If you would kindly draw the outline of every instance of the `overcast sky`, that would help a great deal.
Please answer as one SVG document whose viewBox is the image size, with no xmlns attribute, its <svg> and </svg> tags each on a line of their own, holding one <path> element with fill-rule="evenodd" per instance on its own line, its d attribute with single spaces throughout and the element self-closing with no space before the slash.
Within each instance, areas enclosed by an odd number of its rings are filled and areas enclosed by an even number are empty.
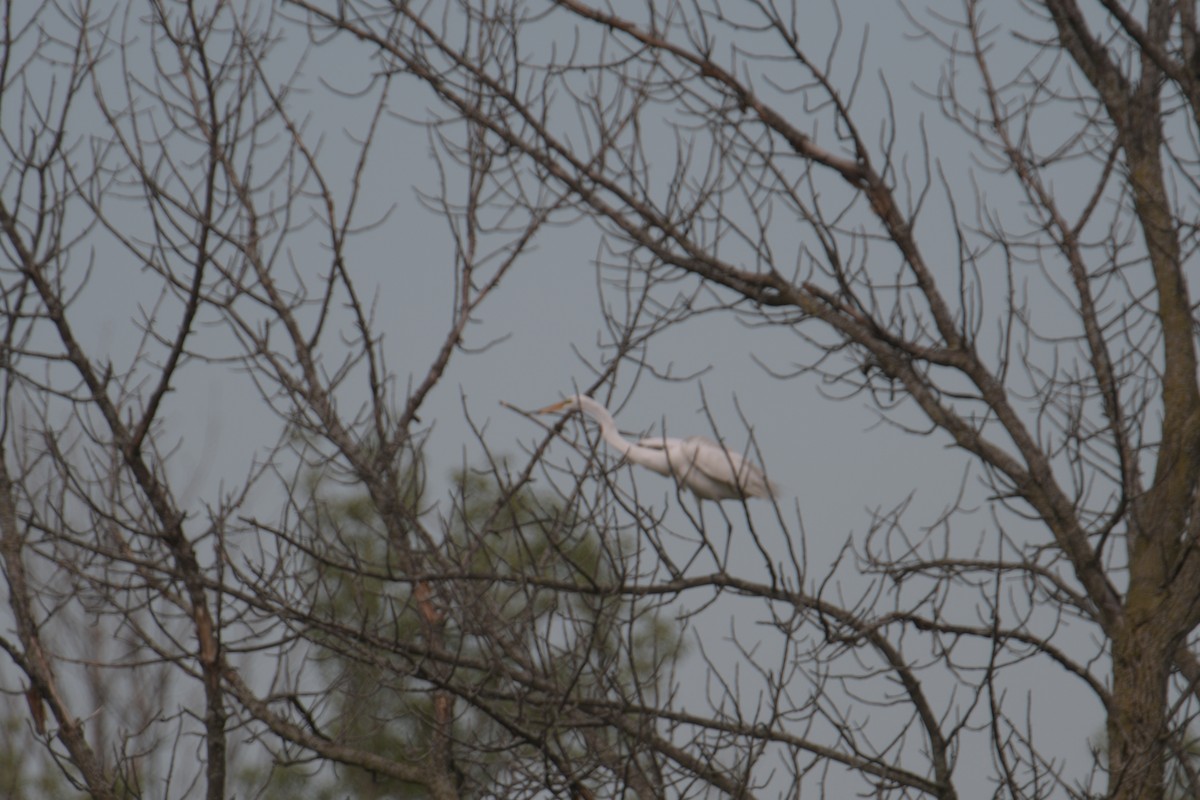
<svg viewBox="0 0 1200 800">
<path fill-rule="evenodd" d="M 752 429 L 769 476 L 786 490 L 785 515 L 795 534 L 797 513 L 802 517 L 812 575 L 823 575 L 849 537 L 863 537 L 876 509 L 888 509 L 915 495 L 906 519 L 915 529 L 932 522 L 959 492 L 967 460 L 941 434 L 917 438 L 882 424 L 861 399 L 829 399 L 814 375 L 775 379 L 753 359 L 785 372 L 798 360 L 799 340 L 786 330 L 749 329 L 727 314 L 697 318 L 654 339 L 646 357 L 658 373 L 698 377 L 672 382 L 625 367 L 617 372 L 617 396 L 624 397 L 637 377 L 636 390 L 616 421 L 631 436 L 667 427 L 668 435 L 713 434 L 701 404 L 704 397 L 724 439 L 740 449 L 748 439 L 738 409 Z M 434 427 L 427 452 L 434 498 L 439 481 L 463 463 L 480 464 L 482 449 L 463 417 L 464 408 L 485 430 L 490 451 L 517 457 L 542 435 L 537 425 L 500 405 L 502 400 L 527 409 L 544 405 L 594 380 L 586 364 L 601 364 L 612 353 L 598 292 L 597 264 L 602 236 L 583 220 L 568 228 L 548 229 L 482 309 L 464 344 L 483 353 L 458 353 L 421 413 L 423 423 Z M 418 200 L 418 192 L 437 194 L 437 175 L 425 130 L 395 119 L 387 124 L 388 147 L 377 155 L 364 200 L 388 221 L 354 247 L 354 270 L 362 287 L 377 288 L 377 313 L 390 366 L 403 382 L 420 378 L 451 323 L 453 285 L 452 252 L 445 220 Z M 912 87 L 934 88 L 945 61 L 940 50 L 911 40 L 912 29 L 894 4 L 855 0 L 841 4 L 845 29 L 843 69 L 852 70 L 865 26 L 870 25 L 863 80 L 856 103 L 869 131 L 887 114 L 880 83 L 885 79 L 896 100 L 899 137 L 911 142 L 922 119 L 948 172 L 961 175 L 968 164 L 962 155 L 968 144 L 943 121 L 935 104 Z M 171 427 L 184 445 L 174 459 L 177 475 L 192 477 L 193 502 L 213 502 L 218 486 L 239 484 L 254 459 L 279 436 L 279 423 L 261 409 L 254 386 L 235 370 L 186 371 L 167 411 Z M 321 82 L 352 91 L 362 86 L 364 48 L 347 42 L 313 51 L 303 78 L 320 102 L 309 125 L 326 132 L 321 159 L 332 176 L 354 148 L 345 137 L 360 134 L 371 104 L 329 97 Z M 108 264 L 100 242 L 100 267 L 86 294 L 98 347 L 129 353 L 136 343 L 136 306 L 154 298 Z M 1035 712 L 1048 742 L 1057 739 L 1071 758 L 1083 756 L 1083 733 L 1098 728 L 1100 718 L 1091 700 L 1084 723 L 1050 703 Z M 669 480 L 645 471 L 634 472 L 642 497 L 656 505 L 678 503 Z M 432 101 L 419 85 L 401 83 L 397 103 L 417 118 Z M 954 533 L 975 542 L 992 524 L 988 514 L 962 517 Z M 822 3 L 809 20 L 814 42 L 832 37 L 833 21 Z M 552 462 L 580 461 L 567 443 L 559 441 L 549 451 Z M 765 532 L 779 529 L 767 505 L 751 505 Z M 953 257 L 951 236 L 926 238 L 932 251 Z M 936 235 L 938 197 L 918 233 Z M 284 41 L 275 57 L 286 63 L 289 47 L 298 55 L 305 41 Z M 299 261 L 321 255 L 298 242 L 292 256 Z M 663 138 L 663 159 L 673 160 L 675 143 Z M 732 568 L 755 569 L 754 555 Z M 716 636 L 728 627 L 718 619 Z"/>
<path fill-rule="evenodd" d="M 624 367 L 617 373 L 616 395 L 623 399 L 637 378 L 636 390 L 616 421 L 632 436 L 666 427 L 668 435 L 713 434 L 702 406 L 702 392 L 721 435 L 739 449 L 748 441 L 737 408 L 751 426 L 769 475 L 787 491 L 785 517 L 797 537 L 796 514 L 802 516 L 812 580 L 823 577 L 849 537 L 864 538 L 875 510 L 888 511 L 913 495 L 905 520 L 914 531 L 934 522 L 959 493 L 968 462 L 941 433 L 918 438 L 881 423 L 862 398 L 830 399 L 812 374 L 780 381 L 753 360 L 785 373 L 804 358 L 799 340 L 788 330 L 748 329 L 729 315 L 708 315 L 654 338 L 646 357 L 657 373 L 698 378 L 671 382 Z M 463 408 L 485 429 L 492 453 L 518 456 L 542 434 L 531 422 L 500 406 L 502 400 L 528 409 L 543 405 L 593 381 L 586 363 L 602 364 L 613 352 L 601 311 L 597 261 L 604 257 L 597 228 L 584 221 L 566 228 L 547 229 L 483 309 L 464 341 L 468 348 L 490 347 L 480 354 L 459 353 L 423 410 L 422 421 L 435 426 L 427 454 L 434 481 L 464 463 L 481 464 L 483 451 L 463 418 Z M 378 209 L 392 208 L 386 224 L 356 249 L 359 281 L 377 278 L 379 315 L 390 365 L 402 378 L 419 378 L 449 326 L 453 291 L 449 232 L 441 215 L 416 201 L 418 192 L 437 194 L 437 177 L 425 131 L 397 122 L 386 135 L 397 137 L 378 160 L 380 169 L 366 197 Z M 863 130 L 877 131 L 889 113 L 882 89 L 884 81 L 893 93 L 899 138 L 917 172 L 919 126 L 924 125 L 940 163 L 966 201 L 972 198 L 966 180 L 968 141 L 942 118 L 935 103 L 913 88 L 935 89 L 946 62 L 940 49 L 913 39 L 914 30 L 895 4 L 858 1 L 840 4 L 845 30 L 833 77 L 848 81 L 865 40 L 863 77 L 854 103 Z M 244 378 L 202 388 L 214 401 L 192 417 L 216 443 L 200 457 L 208 482 L 225 475 L 260 431 L 252 421 L 210 411 L 253 406 Z M 1055 697 L 1062 706 L 1040 694 L 1035 712 L 1043 742 L 1072 758 L 1085 758 L 1086 735 L 1100 728 L 1098 709 L 1069 683 Z M 943 197 L 934 191 L 918 230 L 928 254 L 953 270 L 957 256 Z M 351 91 L 361 85 L 362 64 L 329 47 L 306 66 L 310 76 Z M 332 163 L 341 129 L 371 110 L 346 99 L 335 112 L 324 106 L 311 123 L 327 130 L 326 163 Z M 642 498 L 657 506 L 678 503 L 669 480 L 637 469 L 633 474 Z M 953 535 L 973 544 L 991 529 L 993 518 L 982 512 L 957 518 Z M 817 3 L 808 22 L 814 48 L 832 39 L 835 22 L 826 5 Z M 761 578 L 756 553 L 734 549 L 732 568 Z M 431 103 L 421 86 L 403 85 L 401 107 L 419 109 Z M 784 533 L 763 503 L 751 504 L 762 531 L 778 531 L 781 558 Z M 1057 677 L 1045 663 L 1037 662 L 1020 676 L 1036 686 Z M 569 445 L 559 442 L 550 451 L 551 461 L 581 463 Z M 729 630 L 728 612 L 719 610 L 708 635 L 723 637 Z M 662 162 L 673 163 L 675 141 L 662 137 Z M 1003 202 L 1004 181 L 990 181 L 991 202 Z M 970 496 L 979 501 L 982 495 L 976 475 L 966 477 Z M 1023 705 L 1028 698 L 1018 689 L 1009 700 Z M 880 248 L 880 256 L 891 268 L 895 255 Z M 607 300 L 619 301 L 620 289 L 608 287 Z M 798 251 L 777 254 L 799 264 Z M 668 522 L 686 527 L 676 509 Z"/>
</svg>

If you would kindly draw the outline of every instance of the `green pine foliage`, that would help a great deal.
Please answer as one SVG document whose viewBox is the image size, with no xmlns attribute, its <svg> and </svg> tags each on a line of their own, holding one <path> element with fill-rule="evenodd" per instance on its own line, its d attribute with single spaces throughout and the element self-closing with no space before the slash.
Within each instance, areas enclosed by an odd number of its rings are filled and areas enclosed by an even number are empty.
<svg viewBox="0 0 1200 800">
<path fill-rule="evenodd" d="M 454 476 L 453 508 L 448 514 L 424 506 L 416 467 L 401 480 L 412 534 L 394 543 L 370 496 L 321 480 L 312 481 L 305 543 L 307 616 L 321 623 L 304 626 L 305 658 L 318 663 L 323 686 L 313 686 L 302 715 L 321 736 L 413 765 L 429 758 L 436 733 L 435 689 L 448 687 L 453 700 L 452 751 L 462 796 L 487 796 L 497 774 L 510 777 L 524 756 L 523 736 L 554 736 L 567 753 L 600 747 L 629 752 L 611 726 L 581 727 L 588 715 L 552 700 L 563 691 L 580 706 L 619 707 L 622 702 L 650 703 L 683 650 L 676 626 L 612 590 L 625 567 L 613 552 L 635 552 L 635 547 L 605 547 L 607 534 L 553 500 L 523 487 L 513 491 L 488 474 L 468 472 Z M 279 753 L 269 776 L 254 768 L 240 775 L 243 786 L 260 785 L 262 798 L 291 797 L 301 790 L 310 797 L 424 798 L 426 790 L 354 767 L 338 766 L 335 775 L 313 771 L 298 753 Z M 435 632 L 420 610 L 421 591 L 430 591 L 439 619 Z M 430 650 L 454 655 L 452 668 L 439 663 Z"/>
</svg>

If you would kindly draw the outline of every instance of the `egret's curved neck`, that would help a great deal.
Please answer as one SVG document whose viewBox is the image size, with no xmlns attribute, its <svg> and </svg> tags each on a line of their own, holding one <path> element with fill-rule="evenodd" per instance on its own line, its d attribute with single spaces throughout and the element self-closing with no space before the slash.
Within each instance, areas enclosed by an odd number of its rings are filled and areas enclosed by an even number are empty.
<svg viewBox="0 0 1200 800">
<path fill-rule="evenodd" d="M 669 475 L 680 468 L 680 465 L 671 465 L 669 455 L 665 449 L 646 447 L 630 442 L 621 437 L 612 415 L 602 404 L 584 395 L 578 395 L 575 399 L 581 411 L 592 418 L 600 425 L 602 437 L 614 449 L 630 462 L 638 464 L 665 475 Z"/>
<path fill-rule="evenodd" d="M 582 412 L 594 419 L 600 426 L 602 436 L 608 444 L 623 455 L 627 454 L 635 445 L 621 437 L 618 430 L 614 419 L 608 410 L 603 405 L 589 397 L 579 394 L 575 399 Z"/>
</svg>

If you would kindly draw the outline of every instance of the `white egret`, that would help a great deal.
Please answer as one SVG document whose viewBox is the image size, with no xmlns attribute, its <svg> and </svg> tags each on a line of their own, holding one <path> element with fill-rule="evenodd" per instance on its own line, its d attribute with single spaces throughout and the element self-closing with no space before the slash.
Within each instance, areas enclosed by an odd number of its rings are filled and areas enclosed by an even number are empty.
<svg viewBox="0 0 1200 800">
<path fill-rule="evenodd" d="M 777 487 L 767 479 L 761 468 L 735 452 L 706 437 L 694 436 L 683 439 L 662 437 L 641 439 L 635 444 L 621 437 L 611 414 L 602 404 L 584 395 L 574 395 L 562 401 L 538 410 L 540 414 L 579 410 L 599 423 L 604 440 L 627 460 L 674 479 L 681 485 L 691 490 L 698 498 L 717 500 L 748 497 L 770 497 L 778 493 Z"/>
</svg>

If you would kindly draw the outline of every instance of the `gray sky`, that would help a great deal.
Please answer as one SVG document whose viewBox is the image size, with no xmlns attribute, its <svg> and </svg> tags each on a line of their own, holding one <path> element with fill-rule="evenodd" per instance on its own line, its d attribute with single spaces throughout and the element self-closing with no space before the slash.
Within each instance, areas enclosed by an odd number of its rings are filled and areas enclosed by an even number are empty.
<svg viewBox="0 0 1200 800">
<path fill-rule="evenodd" d="M 709 315 L 656 337 L 647 358 L 658 372 L 701 377 L 674 383 L 643 374 L 632 397 L 617 418 L 622 429 L 634 435 L 667 426 L 669 435 L 713 434 L 701 409 L 701 389 L 724 438 L 740 449 L 747 440 L 734 401 L 753 428 L 769 475 L 787 490 L 785 517 L 797 538 L 796 512 L 802 516 L 812 582 L 823 577 L 850 536 L 861 542 L 875 510 L 888 511 L 913 494 L 904 520 L 914 530 L 934 522 L 959 492 L 968 461 L 940 434 L 916 438 L 881 423 L 862 398 L 827 399 L 816 376 L 803 375 L 784 382 L 769 375 L 750 356 L 784 372 L 798 360 L 799 341 L 788 332 L 746 328 L 728 315 Z M 422 421 L 436 425 L 427 454 L 434 481 L 463 463 L 480 464 L 482 451 L 463 418 L 463 404 L 476 423 L 486 424 L 487 444 L 494 453 L 519 457 L 542 434 L 531 422 L 499 406 L 502 400 L 527 408 L 543 405 L 593 380 L 581 358 L 598 365 L 610 354 L 597 291 L 601 234 L 588 222 L 546 230 L 469 327 L 465 344 L 473 349 L 503 338 L 481 354 L 459 353 L 424 408 Z M 450 322 L 452 283 L 450 238 L 441 215 L 416 202 L 416 191 L 437 194 L 426 132 L 398 122 L 387 129 L 390 145 L 376 157 L 377 170 L 364 198 L 372 209 L 394 206 L 387 223 L 358 245 L 355 269 L 364 288 L 378 282 L 378 312 L 390 364 L 402 380 L 421 375 Z M 892 3 L 843 2 L 844 43 L 834 77 L 847 81 L 864 31 L 870 25 L 856 107 L 863 130 L 876 131 L 888 112 L 880 86 L 884 79 L 894 95 L 900 139 L 918 172 L 915 138 L 922 121 L 956 192 L 969 203 L 971 187 L 960 179 L 969 165 L 964 154 L 971 144 L 941 118 L 934 102 L 913 91 L 914 84 L 933 89 L 946 62 L 939 49 L 910 40 L 912 29 Z M 244 472 L 247 443 L 262 439 L 244 379 L 210 383 L 190 398 L 201 401 L 195 412 L 179 401 L 176 414 L 205 422 L 206 440 L 216 430 L 215 445 L 197 454 L 209 482 Z M 1033 690 L 1054 682 L 1054 693 L 1038 691 L 1033 714 L 1045 747 L 1089 769 L 1085 737 L 1101 728 L 1097 704 L 1041 661 L 1021 670 L 1007 702 L 1026 703 L 1021 679 Z M 957 259 L 944 198 L 934 190 L 922 219 L 923 246 L 952 269 Z M 370 104 L 345 101 L 334 112 L 323 106 L 311 123 L 327 129 L 325 165 L 336 165 L 340 126 L 360 126 Z M 337 87 L 356 88 L 361 66 L 332 46 L 315 54 L 307 69 Z M 654 506 L 678 503 L 667 479 L 636 469 L 631 478 Z M 957 518 L 952 534 L 972 546 L 993 529 L 993 519 L 982 511 Z M 730 632 L 730 610 L 719 606 L 708 616 L 707 645 Z M 758 553 L 735 547 L 732 571 L 763 577 Z M 833 21 L 821 3 L 809 22 L 814 43 L 831 38 Z M 780 559 L 784 535 L 764 503 L 751 508 L 768 541 L 777 531 Z M 419 86 L 401 86 L 400 107 L 419 109 L 431 102 Z M 552 462 L 582 462 L 563 441 L 549 451 Z M 636 375 L 628 366 L 618 371 L 617 396 L 624 397 Z M 994 178 L 987 186 L 994 204 L 1013 188 Z M 248 413 L 212 415 L 210 396 L 223 408 L 248 409 Z M 982 500 L 977 472 L 966 479 L 970 497 Z M 663 163 L 672 163 L 675 142 L 662 137 Z M 990 757 L 967 750 L 962 766 L 965 787 L 971 758 Z M 686 519 L 673 509 L 667 523 L 685 530 Z M 895 255 L 881 246 L 880 262 L 893 269 Z M 848 597 L 857 592 L 854 579 L 842 571 Z M 800 254 L 794 248 L 777 254 L 795 264 Z M 619 302 L 620 290 L 609 288 L 608 300 Z"/>
<path fill-rule="evenodd" d="M 768 474 L 788 491 L 784 517 L 797 537 L 796 515 L 802 516 L 812 577 L 823 576 L 849 537 L 861 538 L 871 523 L 870 509 L 889 509 L 914 494 L 906 519 L 913 528 L 933 522 L 959 491 L 967 461 L 941 436 L 913 437 L 881 424 L 862 399 L 829 400 L 812 374 L 779 381 L 753 362 L 752 355 L 780 371 L 790 368 L 799 341 L 788 332 L 745 328 L 727 315 L 700 317 L 653 340 L 647 359 L 658 371 L 701 377 L 675 382 L 642 375 L 632 398 L 616 419 L 630 435 L 660 429 L 665 419 L 668 435 L 713 434 L 701 409 L 701 390 L 724 438 L 740 449 L 747 439 L 737 407 L 752 427 Z M 435 426 L 427 453 L 435 498 L 439 480 L 462 463 L 478 464 L 482 451 L 463 418 L 463 406 L 485 430 L 491 452 L 519 457 L 542 433 L 533 423 L 500 406 L 502 400 L 528 409 L 546 404 L 593 379 L 582 359 L 599 365 L 610 351 L 597 292 L 596 262 L 602 237 L 592 224 L 581 222 L 567 229 L 548 229 L 478 315 L 464 342 L 470 349 L 497 342 L 480 354 L 459 353 L 424 408 L 422 421 Z M 393 120 L 386 123 L 388 146 L 378 151 L 363 200 L 371 210 L 392 208 L 386 223 L 356 244 L 352 266 L 361 288 L 377 290 L 377 313 L 390 366 L 402 384 L 411 377 L 418 382 L 450 323 L 453 257 L 444 219 L 416 201 L 416 192 L 438 192 L 427 133 L 415 126 Z M 176 475 L 194 476 L 194 502 L 213 502 L 220 485 L 236 485 L 279 433 L 278 422 L 261 408 L 255 390 L 243 375 L 211 368 L 186 371 L 167 408 L 170 427 L 184 445 L 173 459 Z M 961 174 L 965 141 L 942 120 L 934 103 L 912 91 L 912 83 L 933 87 L 945 60 L 937 49 L 905 38 L 912 30 L 892 3 L 842 2 L 845 28 L 843 68 L 850 69 L 869 15 L 870 37 L 857 108 L 870 131 L 886 113 L 879 87 L 883 77 L 896 97 L 901 139 L 913 135 L 922 118 L 949 172 Z M 345 133 L 360 133 L 371 103 L 332 99 L 320 89 L 320 80 L 349 90 L 361 86 L 359 48 L 343 43 L 315 50 L 305 68 L 315 107 L 310 126 L 327 132 L 320 158 L 331 176 L 347 171 Z M 85 295 L 99 350 L 130 353 L 138 340 L 128 321 L 153 299 L 153 281 L 140 277 L 98 241 L 98 270 Z M 1034 712 L 1045 744 L 1071 759 L 1084 757 L 1085 735 L 1099 727 L 1098 708 L 1090 697 L 1081 721 L 1070 689 L 1051 695 L 1039 692 Z M 655 506 L 678 503 L 668 479 L 636 470 L 631 479 Z M 932 252 L 952 259 L 954 242 L 935 231 L 946 201 L 934 196 L 923 218 Z M 953 534 L 973 543 L 993 525 L 988 513 L 960 517 Z M 396 102 L 417 117 L 431 101 L 419 86 L 401 83 Z M 830 37 L 832 21 L 821 4 L 809 23 L 814 41 Z M 765 504 L 751 504 L 762 531 L 784 536 Z M 1058 678 L 1039 663 L 1022 673 L 1033 688 Z M 581 461 L 565 442 L 555 442 L 549 454 L 552 462 Z M 298 238 L 291 254 L 298 264 L 323 255 Z M 758 555 L 748 551 L 731 566 L 757 577 Z M 712 620 L 712 636 L 725 635 L 730 614 L 718 609 Z M 617 394 L 623 398 L 635 376 L 628 366 L 618 371 Z M 976 475 L 966 479 L 976 500 L 981 499 Z M 686 518 L 672 510 L 669 523 L 685 528 Z M 662 140 L 664 160 L 673 157 L 673 142 Z M 970 186 L 955 187 L 969 200 Z M 779 251 L 794 262 L 798 253 Z"/>
</svg>

